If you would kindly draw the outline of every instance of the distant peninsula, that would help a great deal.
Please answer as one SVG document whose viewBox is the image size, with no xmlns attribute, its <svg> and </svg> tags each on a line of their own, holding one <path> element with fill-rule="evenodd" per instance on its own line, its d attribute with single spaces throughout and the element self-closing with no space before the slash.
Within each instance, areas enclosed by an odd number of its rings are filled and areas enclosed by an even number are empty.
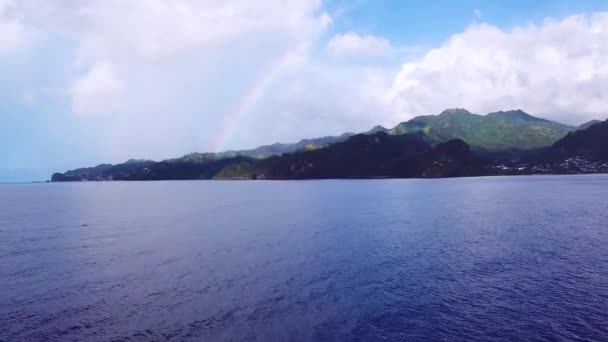
<svg viewBox="0 0 608 342">
<path fill-rule="evenodd" d="M 498 175 L 608 173 L 608 121 L 594 120 L 577 127 L 535 117 L 521 110 L 501 111 L 479 116 L 464 109 L 448 109 L 437 115 L 418 116 L 389 129 L 379 126 L 360 134 L 351 133 L 312 139 L 305 139 L 293 144 L 277 144 L 261 146 L 256 149 L 215 153 L 193 153 L 159 162 L 133 159 L 121 164 L 104 164 L 52 174 L 52 182 L 77 181 L 227 179 L 266 179 L 271 180 L 349 178 L 429 178 Z"/>
</svg>

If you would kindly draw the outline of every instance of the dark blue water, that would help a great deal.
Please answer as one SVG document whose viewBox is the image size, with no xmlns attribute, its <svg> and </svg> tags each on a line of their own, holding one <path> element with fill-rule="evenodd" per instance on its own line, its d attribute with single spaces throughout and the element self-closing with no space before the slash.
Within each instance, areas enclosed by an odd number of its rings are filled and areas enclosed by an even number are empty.
<svg viewBox="0 0 608 342">
<path fill-rule="evenodd" d="M 0 185 L 0 340 L 9 341 L 202 341 L 608 341 L 608 176 L 548 176 L 434 180 L 406 180 L 263 182 L 137 182 Z"/>
</svg>

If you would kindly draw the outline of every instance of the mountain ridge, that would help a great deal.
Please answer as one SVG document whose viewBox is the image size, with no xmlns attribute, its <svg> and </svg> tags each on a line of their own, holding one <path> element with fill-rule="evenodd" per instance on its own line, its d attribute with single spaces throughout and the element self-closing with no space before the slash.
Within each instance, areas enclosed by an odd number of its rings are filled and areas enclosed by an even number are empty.
<svg viewBox="0 0 608 342">
<path fill-rule="evenodd" d="M 525 150 L 549 146 L 577 127 L 567 125 L 533 116 L 521 110 L 515 110 L 494 112 L 483 115 L 475 114 L 461 108 L 445 109 L 439 115 L 429 115 L 417 116 L 388 130 L 387 133 L 396 135 L 418 131 L 423 131 L 438 142 L 442 142 L 454 139 L 461 139 L 474 148 L 479 149 L 496 151 L 500 150 L 519 149 Z"/>
<path fill-rule="evenodd" d="M 263 145 L 253 149 L 212 153 L 190 153 L 178 158 L 167 159 L 160 162 L 131 159 L 121 165 L 101 164 L 94 167 L 71 170 L 64 173 L 57 173 L 52 176 L 52 181 L 96 180 L 167 179 L 227 178 L 231 175 L 237 178 L 243 177 L 244 171 L 253 164 L 262 165 L 267 162 L 257 162 L 289 155 L 295 155 L 312 151 L 319 155 L 332 146 L 350 141 L 359 141 L 370 135 L 380 139 L 377 135 L 418 137 L 424 141 L 429 150 L 435 146 L 452 141 L 460 141 L 465 144 L 478 155 L 480 151 L 491 157 L 502 151 L 524 151 L 547 148 L 577 128 L 530 115 L 522 110 L 499 111 L 484 115 L 474 114 L 462 108 L 445 109 L 440 114 L 417 116 L 390 129 L 380 126 L 375 126 L 369 131 L 360 134 L 346 133 L 342 135 L 300 140 L 296 143 L 289 144 L 277 143 L 269 145 Z M 498 144 L 483 143 L 487 137 L 499 140 Z"/>
</svg>

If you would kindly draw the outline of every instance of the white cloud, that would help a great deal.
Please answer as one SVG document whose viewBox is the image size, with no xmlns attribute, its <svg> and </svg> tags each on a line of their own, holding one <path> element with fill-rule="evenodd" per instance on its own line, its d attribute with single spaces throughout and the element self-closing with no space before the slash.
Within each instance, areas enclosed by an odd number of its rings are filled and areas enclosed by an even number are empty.
<svg viewBox="0 0 608 342">
<path fill-rule="evenodd" d="M 317 12 L 320 7 L 320 0 L 288 0 L 284 1 L 262 0 L 257 1 L 241 0 L 226 1 L 208 0 L 204 1 L 192 0 L 134 0 L 126 2 L 122 0 L 89 0 L 81 12 L 90 24 L 84 37 L 81 54 L 83 58 L 122 58 L 126 57 L 156 61 L 182 54 L 198 49 L 217 48 L 246 36 L 256 38 L 255 34 L 267 34 L 274 35 L 279 32 L 298 38 L 305 36 L 327 24 L 329 19 L 326 14 Z"/>
<path fill-rule="evenodd" d="M 14 20 L 4 20 L 0 18 L 0 52 L 12 51 L 17 49 L 23 45 L 26 35 L 23 27 L 18 21 Z"/>
<path fill-rule="evenodd" d="M 261 143 L 259 132 L 265 132 L 265 143 L 280 142 L 293 142 L 299 139 L 329 135 L 337 135 L 347 132 L 357 132 L 366 131 L 376 124 L 391 124 L 384 119 L 390 118 L 390 113 L 385 112 L 387 108 L 383 97 L 394 73 L 384 68 L 353 66 L 309 64 L 290 74 L 279 84 L 268 90 L 269 95 L 261 105 L 258 112 L 264 113 L 263 117 L 253 115 L 245 117 L 242 128 L 238 133 L 244 140 L 244 146 L 255 146 Z"/>
<path fill-rule="evenodd" d="M 574 123 L 597 117 L 604 117 L 608 111 L 608 13 L 598 13 L 589 16 L 577 15 L 557 20 L 547 19 L 539 24 L 532 24 L 505 31 L 488 24 L 474 24 L 462 33 L 454 35 L 440 47 L 430 51 L 420 58 L 404 64 L 395 79 L 391 94 L 397 117 L 403 119 L 415 114 L 436 113 L 447 107 L 464 107 L 476 112 L 483 113 L 491 111 L 518 108 L 550 118 Z"/>
<path fill-rule="evenodd" d="M 373 57 L 382 56 L 388 54 L 392 49 L 391 45 L 389 40 L 383 37 L 368 35 L 360 35 L 356 33 L 350 32 L 348 33 L 335 35 L 327 44 L 327 51 L 333 56 L 337 58 L 364 57 Z"/>
<path fill-rule="evenodd" d="M 14 7 L 14 2 L 7 0 L 0 0 L 0 53 L 13 51 L 18 49 L 24 45 L 28 36 L 25 28 L 21 21 L 11 15 L 11 11 Z"/>
<path fill-rule="evenodd" d="M 121 103 L 125 90 L 124 82 L 118 78 L 117 72 L 112 65 L 105 63 L 101 63 L 94 66 L 88 74 L 75 82 L 71 90 L 73 112 L 80 114 L 87 115 L 107 113 L 121 109 Z"/>
<path fill-rule="evenodd" d="M 156 67 L 162 69 L 179 68 L 185 59 L 198 59 L 197 65 L 203 69 L 230 54 L 245 56 L 261 65 L 289 51 L 310 43 L 316 37 L 332 22 L 330 16 L 322 11 L 321 0 L 286 0 L 282 1 L 266 0 L 227 0 L 84 0 L 75 2 L 62 0 L 0 0 L 0 45 L 15 45 L 24 27 L 15 18 L 21 18 L 31 28 L 46 36 L 58 35 L 71 39 L 76 51 L 74 58 L 75 82 L 90 73 L 99 63 L 110 63 L 123 71 L 126 80 L 133 80 L 133 69 L 149 68 L 147 73 Z M 10 13 L 10 17 L 4 18 L 3 12 Z M 80 108 L 93 108 L 93 106 L 81 106 Z"/>
<path fill-rule="evenodd" d="M 72 62 L 63 64 L 63 75 L 68 81 L 65 88 L 72 111 L 82 118 L 112 114 L 112 120 L 97 120 L 96 136 L 105 136 L 103 150 L 108 154 L 105 158 L 115 161 L 135 155 L 154 158 L 163 158 L 190 151 L 204 151 L 210 148 L 214 136 L 223 129 L 224 122 L 241 110 L 266 122 L 269 114 L 258 110 L 272 95 L 265 89 L 283 81 L 284 77 L 307 65 L 312 47 L 333 19 L 323 10 L 321 0 L 230 0 L 85 0 L 76 2 L 61 0 L 21 0 L 15 3 L 14 10 L 30 28 L 45 36 L 48 46 L 52 45 L 52 39 L 60 39 L 64 54 L 71 57 Z M 241 130 L 224 145 L 242 147 Z M 273 137 L 259 136 L 257 142 L 264 143 Z M 135 128 L 141 132 L 136 136 L 131 133 Z"/>
<path fill-rule="evenodd" d="M 67 94 L 62 100 L 78 117 L 71 126 L 88 129 L 90 145 L 98 144 L 106 155 L 96 156 L 101 161 L 119 161 L 130 157 L 165 158 L 192 151 L 207 151 L 214 141 L 221 140 L 220 148 L 244 148 L 277 141 L 294 141 L 306 137 L 370 129 L 374 124 L 393 125 L 414 115 L 436 113 L 448 107 L 464 107 L 479 113 L 515 108 L 569 122 L 581 122 L 593 117 L 605 117 L 608 112 L 607 14 L 569 17 L 505 30 L 487 24 L 475 23 L 463 32 L 452 36 L 435 49 L 416 52 L 416 58 L 403 57 L 412 54 L 408 47 L 392 45 L 386 38 L 348 33 L 334 36 L 325 45 L 323 39 L 332 20 L 319 0 L 81 0 L 20 0 L 1 8 L 8 0 L 0 0 L 0 23 L 15 23 L 26 36 L 31 32 L 41 44 L 34 49 L 35 68 L 22 68 L 34 74 L 33 80 L 46 80 L 47 73 L 56 79 L 41 86 L 40 82 L 20 83 L 23 89 L 33 89 L 35 97 L 25 94 L 24 101 L 34 100 L 37 109 L 58 104 L 56 93 Z M 112 115 L 110 120 L 90 120 L 91 116 Z M 230 138 L 213 138 L 232 130 Z M 63 108 L 50 108 L 49 112 L 58 112 Z"/>
</svg>

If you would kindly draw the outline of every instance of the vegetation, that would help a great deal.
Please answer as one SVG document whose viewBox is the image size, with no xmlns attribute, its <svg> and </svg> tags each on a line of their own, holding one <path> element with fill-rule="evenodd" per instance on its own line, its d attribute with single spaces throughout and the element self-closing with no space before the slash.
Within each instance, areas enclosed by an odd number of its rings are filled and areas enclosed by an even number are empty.
<svg viewBox="0 0 608 342">
<path fill-rule="evenodd" d="M 566 137 L 555 143 L 550 151 L 553 158 L 561 158 L 578 156 L 587 158 L 593 160 L 608 161 L 608 120 L 592 124 L 588 128 L 569 133 Z"/>
<path fill-rule="evenodd" d="M 519 110 L 491 113 L 485 116 L 473 114 L 464 109 L 449 109 L 438 115 L 419 116 L 406 122 L 401 123 L 392 129 L 385 131 L 390 134 L 395 135 L 423 131 L 435 142 L 444 142 L 453 139 L 461 139 L 476 149 L 496 151 L 514 149 L 525 150 L 549 146 L 576 128 L 574 127 L 535 117 Z"/>
<path fill-rule="evenodd" d="M 301 140 L 295 144 L 276 144 L 245 151 L 250 157 L 237 154 L 243 152 L 207 153 L 192 153 L 179 158 L 156 162 L 145 160 L 131 160 L 118 165 L 105 164 L 53 174 L 52 181 L 109 180 L 211 179 L 299 179 L 344 178 L 423 177 L 448 177 L 504 174 L 605 172 L 608 168 L 608 122 L 593 122 L 579 129 L 531 116 L 521 111 L 499 112 L 481 116 L 459 109 L 445 111 L 438 116 L 419 116 L 390 130 L 379 126 L 364 134 Z M 261 159 L 262 154 L 270 156 Z M 287 150 L 294 152 L 280 153 Z"/>
<path fill-rule="evenodd" d="M 345 133 L 339 136 L 329 136 L 311 139 L 303 139 L 296 143 L 289 143 L 285 144 L 281 143 L 277 143 L 269 145 L 264 145 L 250 150 L 228 151 L 215 154 L 218 158 L 227 158 L 231 157 L 242 156 L 259 159 L 262 159 L 286 153 L 293 153 L 313 148 L 315 149 L 325 147 L 346 140 L 355 133 Z"/>
</svg>

